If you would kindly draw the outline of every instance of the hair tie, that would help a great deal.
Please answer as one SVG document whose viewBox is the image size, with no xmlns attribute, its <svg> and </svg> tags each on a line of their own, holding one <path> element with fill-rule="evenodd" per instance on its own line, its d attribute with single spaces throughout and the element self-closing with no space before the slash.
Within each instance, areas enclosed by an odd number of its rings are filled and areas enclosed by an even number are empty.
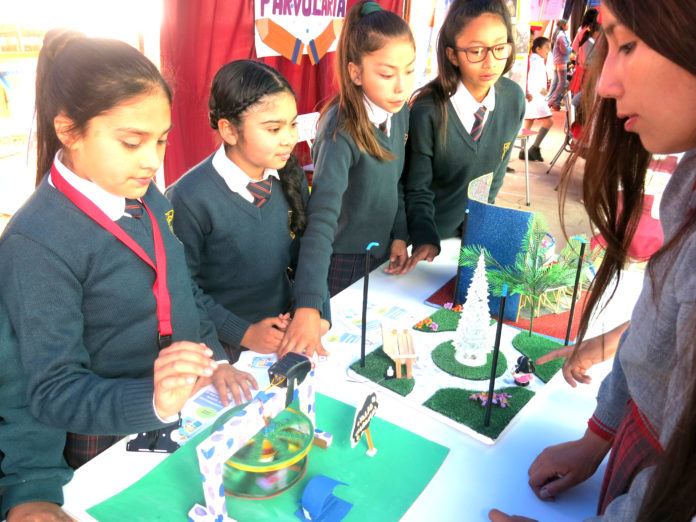
<svg viewBox="0 0 696 522">
<path fill-rule="evenodd" d="M 373 1 L 368 1 L 361 7 L 360 13 L 362 16 L 366 16 L 372 13 L 384 10 L 377 2 Z"/>
</svg>

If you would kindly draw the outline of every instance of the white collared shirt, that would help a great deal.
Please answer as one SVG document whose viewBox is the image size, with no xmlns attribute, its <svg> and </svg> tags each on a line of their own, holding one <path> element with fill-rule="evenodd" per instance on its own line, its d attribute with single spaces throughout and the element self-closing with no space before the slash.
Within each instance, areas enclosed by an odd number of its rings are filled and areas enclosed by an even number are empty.
<svg viewBox="0 0 696 522">
<path fill-rule="evenodd" d="M 80 177 L 74 173 L 66 166 L 62 162 L 62 149 L 55 154 L 54 162 L 57 170 L 65 180 L 69 184 L 92 202 L 110 218 L 113 222 L 124 216 L 132 217 L 125 210 L 125 197 L 114 195 L 104 190 L 95 183 Z M 55 185 L 49 176 L 49 183 L 55 187 Z"/>
<path fill-rule="evenodd" d="M 370 122 L 374 124 L 377 128 L 386 121 L 386 135 L 390 137 L 391 121 L 392 113 L 384 109 L 379 107 L 365 96 L 364 97 L 365 105 Z"/>
<path fill-rule="evenodd" d="M 486 107 L 486 111 L 484 115 L 483 123 L 484 127 L 490 113 L 495 109 L 495 97 L 494 86 L 492 86 L 483 101 L 479 102 L 474 98 L 460 80 L 458 84 L 457 91 L 452 95 L 450 99 L 457 115 L 465 130 L 470 134 L 475 121 L 474 113 L 482 106 Z"/>
<path fill-rule="evenodd" d="M 212 160 L 212 164 L 214 168 L 223 179 L 228 187 L 231 191 L 238 194 L 250 203 L 253 203 L 254 198 L 247 188 L 248 183 L 252 181 L 256 182 L 261 180 L 252 180 L 243 170 L 227 157 L 223 143 L 215 153 Z M 266 180 L 269 176 L 273 176 L 277 179 L 280 179 L 277 170 L 266 168 L 263 173 L 262 180 Z"/>
</svg>

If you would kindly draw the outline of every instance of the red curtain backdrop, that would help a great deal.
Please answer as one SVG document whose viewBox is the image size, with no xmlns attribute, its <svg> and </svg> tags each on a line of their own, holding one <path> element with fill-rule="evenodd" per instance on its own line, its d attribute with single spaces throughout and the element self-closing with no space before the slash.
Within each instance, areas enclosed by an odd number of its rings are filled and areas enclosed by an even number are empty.
<svg viewBox="0 0 696 522">
<path fill-rule="evenodd" d="M 220 144 L 217 133 L 209 127 L 207 105 L 210 85 L 215 72 L 224 64 L 237 59 L 257 59 L 254 44 L 254 0 L 165 0 L 160 40 L 162 72 L 173 89 L 172 127 L 164 163 L 166 186 L 170 185 L 188 170 L 213 152 Z M 305 54 L 299 66 L 282 57 L 267 57 L 260 60 L 278 69 L 289 81 L 296 93 L 299 114 L 315 111 L 336 92 L 333 70 L 335 52 L 326 54 L 315 67 Z M 401 14 L 404 0 L 379 0 L 382 7 Z M 299 150 L 301 159 L 306 159 L 307 150 Z M 358 0 L 347 0 L 348 9 Z"/>
</svg>

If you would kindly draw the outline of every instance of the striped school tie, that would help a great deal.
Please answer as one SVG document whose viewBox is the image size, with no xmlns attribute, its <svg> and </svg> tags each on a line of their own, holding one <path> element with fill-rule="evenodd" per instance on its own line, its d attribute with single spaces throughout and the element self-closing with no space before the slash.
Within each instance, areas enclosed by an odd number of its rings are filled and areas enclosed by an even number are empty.
<svg viewBox="0 0 696 522">
<path fill-rule="evenodd" d="M 126 198 L 124 212 L 137 219 L 141 219 L 143 212 L 143 208 L 140 204 L 138 200 Z"/>
<path fill-rule="evenodd" d="M 471 131 L 471 136 L 474 141 L 478 142 L 482 134 L 483 126 L 483 121 L 485 114 L 486 110 L 486 106 L 480 106 L 478 110 L 474 113 L 474 124 Z"/>
<path fill-rule="evenodd" d="M 247 189 L 251 194 L 254 198 L 253 204 L 258 207 L 261 207 L 271 195 L 271 181 L 268 179 L 257 182 L 248 182 Z"/>
</svg>

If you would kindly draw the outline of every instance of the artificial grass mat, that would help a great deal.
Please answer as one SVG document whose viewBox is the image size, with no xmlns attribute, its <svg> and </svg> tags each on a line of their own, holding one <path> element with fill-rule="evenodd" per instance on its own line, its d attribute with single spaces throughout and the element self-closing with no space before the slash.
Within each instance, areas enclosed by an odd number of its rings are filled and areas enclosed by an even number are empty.
<svg viewBox="0 0 696 522">
<path fill-rule="evenodd" d="M 528 331 L 522 331 L 513 338 L 512 343 L 514 347 L 533 361 L 553 350 L 562 346 L 562 344 L 541 336 L 533 334 L 530 337 Z M 542 365 L 536 365 L 535 375 L 545 382 L 548 382 L 561 368 L 565 359 L 559 358 L 548 362 Z"/>
<path fill-rule="evenodd" d="M 472 380 L 485 380 L 490 379 L 493 353 L 488 353 L 485 365 L 473 367 L 464 365 L 455 359 L 455 349 L 451 340 L 437 346 L 432 352 L 432 358 L 434 363 L 442 370 L 454 376 Z M 507 369 L 507 360 L 503 353 L 500 351 L 497 363 L 496 372 L 496 378 L 504 374 Z"/>
<path fill-rule="evenodd" d="M 484 426 L 485 407 L 481 406 L 481 401 L 468 398 L 479 391 L 466 390 L 455 388 L 444 388 L 439 390 L 424 403 L 425 406 L 471 428 L 475 431 L 495 440 L 514 417 L 535 394 L 530 389 L 518 387 L 509 387 L 495 390 L 495 394 L 504 392 L 510 395 L 508 407 L 502 408 L 494 404 L 492 407 L 490 423 L 489 427 Z"/>
<path fill-rule="evenodd" d="M 437 332 L 450 331 L 454 331 L 456 330 L 461 313 L 444 308 L 440 308 L 428 317 L 439 326 Z M 426 332 L 435 332 L 427 325 L 412 327 L 416 330 Z"/>
<path fill-rule="evenodd" d="M 365 368 L 360 368 L 360 359 L 349 367 L 358 374 L 367 378 L 382 386 L 403 396 L 407 396 L 412 391 L 416 381 L 412 378 L 401 377 L 401 378 L 385 379 L 386 370 L 390 366 L 395 370 L 395 362 L 387 355 L 383 351 L 381 347 L 368 354 L 365 356 Z M 403 370 L 402 375 L 405 375 L 405 365 L 403 365 Z"/>
<path fill-rule="evenodd" d="M 428 325 L 417 326 L 426 319 L 420 321 L 412 328 L 418 331 L 433 333 L 438 332 L 456 331 L 461 314 L 461 312 L 454 311 L 450 309 L 441 308 L 426 318 L 437 324 L 438 326 L 437 330 L 434 330 Z M 497 321 L 491 317 L 490 325 L 494 325 Z"/>
</svg>

